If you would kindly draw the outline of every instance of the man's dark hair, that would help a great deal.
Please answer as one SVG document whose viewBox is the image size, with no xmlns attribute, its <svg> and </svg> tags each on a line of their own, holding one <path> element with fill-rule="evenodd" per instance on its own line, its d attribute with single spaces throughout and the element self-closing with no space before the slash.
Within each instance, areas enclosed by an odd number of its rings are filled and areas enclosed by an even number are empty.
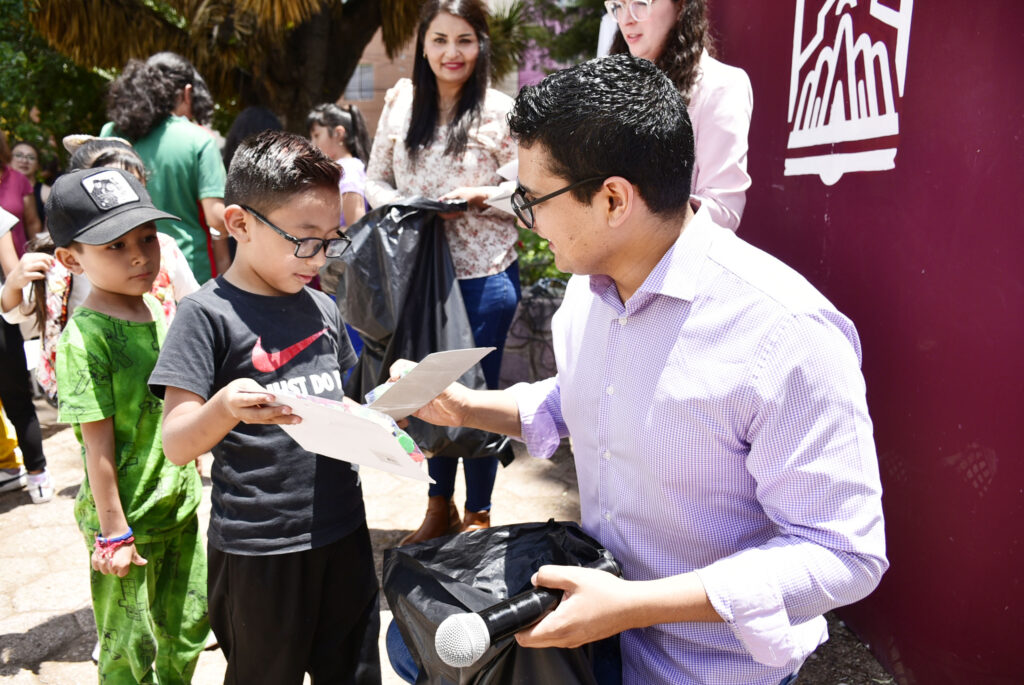
<svg viewBox="0 0 1024 685">
<path fill-rule="evenodd" d="M 268 214 L 297 194 L 322 187 L 337 193 L 342 171 L 337 164 L 324 155 L 305 138 L 283 131 L 265 131 L 245 139 L 237 148 L 228 171 L 225 188 L 225 204 L 241 204 L 249 206 Z"/>
<path fill-rule="evenodd" d="M 536 86 L 524 87 L 516 98 L 509 120 L 510 131 L 520 145 L 529 148 L 538 143 L 545 148 L 550 159 L 549 172 L 572 183 L 591 177 L 622 176 L 633 184 L 650 210 L 657 214 L 675 214 L 684 210 L 689 198 L 694 157 L 693 131 L 684 100 L 672 82 L 651 62 L 626 55 L 616 55 L 591 61 L 551 74 Z M 578 201 L 587 203 L 602 183 L 595 180 L 570 192 Z"/>
</svg>

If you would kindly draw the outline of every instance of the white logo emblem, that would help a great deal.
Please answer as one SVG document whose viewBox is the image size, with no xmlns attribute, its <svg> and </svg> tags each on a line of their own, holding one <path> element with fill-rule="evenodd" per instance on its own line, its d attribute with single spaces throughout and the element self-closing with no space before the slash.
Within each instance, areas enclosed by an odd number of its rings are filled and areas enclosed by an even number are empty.
<svg viewBox="0 0 1024 685">
<path fill-rule="evenodd" d="M 885 0 L 890 5 L 898 5 L 898 10 L 877 0 L 810 0 L 810 5 L 821 5 L 815 17 L 805 15 L 806 0 L 796 0 L 796 12 L 788 119 L 790 126 L 784 175 L 818 175 L 826 185 L 834 185 L 844 173 L 894 169 L 899 129 L 898 105 L 904 93 L 913 0 Z M 805 37 L 805 26 L 813 25 L 813 33 Z"/>
<path fill-rule="evenodd" d="M 85 177 L 81 183 L 90 197 L 100 210 L 107 211 L 122 205 L 133 202 L 138 202 L 140 198 L 135 191 L 123 177 L 115 171 L 109 170 Z"/>
</svg>

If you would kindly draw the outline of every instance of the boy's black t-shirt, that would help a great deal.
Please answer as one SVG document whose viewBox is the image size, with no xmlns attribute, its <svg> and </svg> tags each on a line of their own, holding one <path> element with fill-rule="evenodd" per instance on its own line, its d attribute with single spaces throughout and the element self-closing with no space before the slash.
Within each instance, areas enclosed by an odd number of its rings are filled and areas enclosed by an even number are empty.
<svg viewBox="0 0 1024 685">
<path fill-rule="evenodd" d="M 154 393 L 163 398 L 165 386 L 182 388 L 209 400 L 217 391 L 235 379 L 249 377 L 270 390 L 281 389 L 337 400 L 342 399 L 341 374 L 356 363 L 356 357 L 336 306 L 327 295 L 307 288 L 294 295 L 277 297 L 257 295 L 238 289 L 220 276 L 181 302 L 149 382 Z M 357 472 L 354 465 L 305 451 L 278 426 L 239 423 L 212 451 L 214 455 L 212 503 L 208 540 L 217 549 L 231 554 L 264 555 L 299 551 L 327 545 L 354 531 L 366 518 Z"/>
</svg>

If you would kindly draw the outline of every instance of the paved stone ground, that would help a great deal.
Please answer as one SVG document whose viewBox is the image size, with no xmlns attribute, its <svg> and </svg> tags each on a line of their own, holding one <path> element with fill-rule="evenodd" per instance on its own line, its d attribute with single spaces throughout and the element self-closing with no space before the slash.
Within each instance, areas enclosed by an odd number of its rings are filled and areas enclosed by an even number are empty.
<svg viewBox="0 0 1024 685">
<path fill-rule="evenodd" d="M 34 506 L 26 492 L 0 493 L 0 682 L 15 685 L 37 684 L 76 685 L 96 682 L 96 669 L 89 656 L 97 636 L 89 599 L 88 556 L 73 517 L 73 500 L 83 475 L 78 446 L 70 429 L 55 422 L 55 412 L 41 401 L 38 405 L 48 461 L 58 488 L 53 502 Z M 499 473 L 493 508 L 494 525 L 529 521 L 578 520 L 579 512 L 575 476 L 571 456 L 562 452 L 549 462 L 522 456 Z M 371 469 L 362 469 L 364 493 L 379 576 L 382 550 L 395 545 L 405 533 L 419 525 L 426 501 L 425 485 Z M 854 685 L 893 682 L 861 643 L 835 619 L 830 617 L 832 639 L 811 658 L 800 677 L 800 685 Z M 194 681 L 200 685 L 211 685 L 223 681 L 225 661 L 217 649 L 202 654 Z M 204 530 L 209 513 L 209 478 L 204 478 L 206 494 L 200 513 Z M 383 658 L 384 685 L 401 684 Z M 382 605 L 382 629 L 388 625 L 392 614 Z M 460 475 L 455 502 L 462 503 L 464 496 Z"/>
</svg>

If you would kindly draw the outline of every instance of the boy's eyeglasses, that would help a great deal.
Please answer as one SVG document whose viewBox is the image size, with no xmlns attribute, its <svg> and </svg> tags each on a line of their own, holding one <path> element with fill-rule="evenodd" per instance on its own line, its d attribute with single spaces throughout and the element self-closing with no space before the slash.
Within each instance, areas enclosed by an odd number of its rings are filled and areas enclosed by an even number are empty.
<svg viewBox="0 0 1024 685">
<path fill-rule="evenodd" d="M 526 228 L 532 230 L 534 226 L 534 218 L 533 207 L 564 193 L 591 182 L 603 180 L 603 176 L 587 178 L 569 185 L 532 201 L 527 201 L 525 195 L 527 190 L 518 184 L 510 199 L 512 207 L 516 215 Z"/>
<path fill-rule="evenodd" d="M 351 239 L 342 233 L 336 238 L 325 239 L 319 238 L 298 238 L 289 234 L 246 205 L 238 205 L 243 209 L 251 214 L 261 222 L 286 239 L 295 244 L 294 256 L 301 258 L 313 258 L 323 247 L 327 258 L 337 258 L 342 256 L 351 244 Z"/>
<path fill-rule="evenodd" d="M 640 22 L 646 21 L 650 16 L 651 6 L 654 0 L 607 0 L 603 3 L 611 17 L 618 22 L 626 19 L 622 10 L 627 9 L 630 15 L 635 21 Z"/>
</svg>

